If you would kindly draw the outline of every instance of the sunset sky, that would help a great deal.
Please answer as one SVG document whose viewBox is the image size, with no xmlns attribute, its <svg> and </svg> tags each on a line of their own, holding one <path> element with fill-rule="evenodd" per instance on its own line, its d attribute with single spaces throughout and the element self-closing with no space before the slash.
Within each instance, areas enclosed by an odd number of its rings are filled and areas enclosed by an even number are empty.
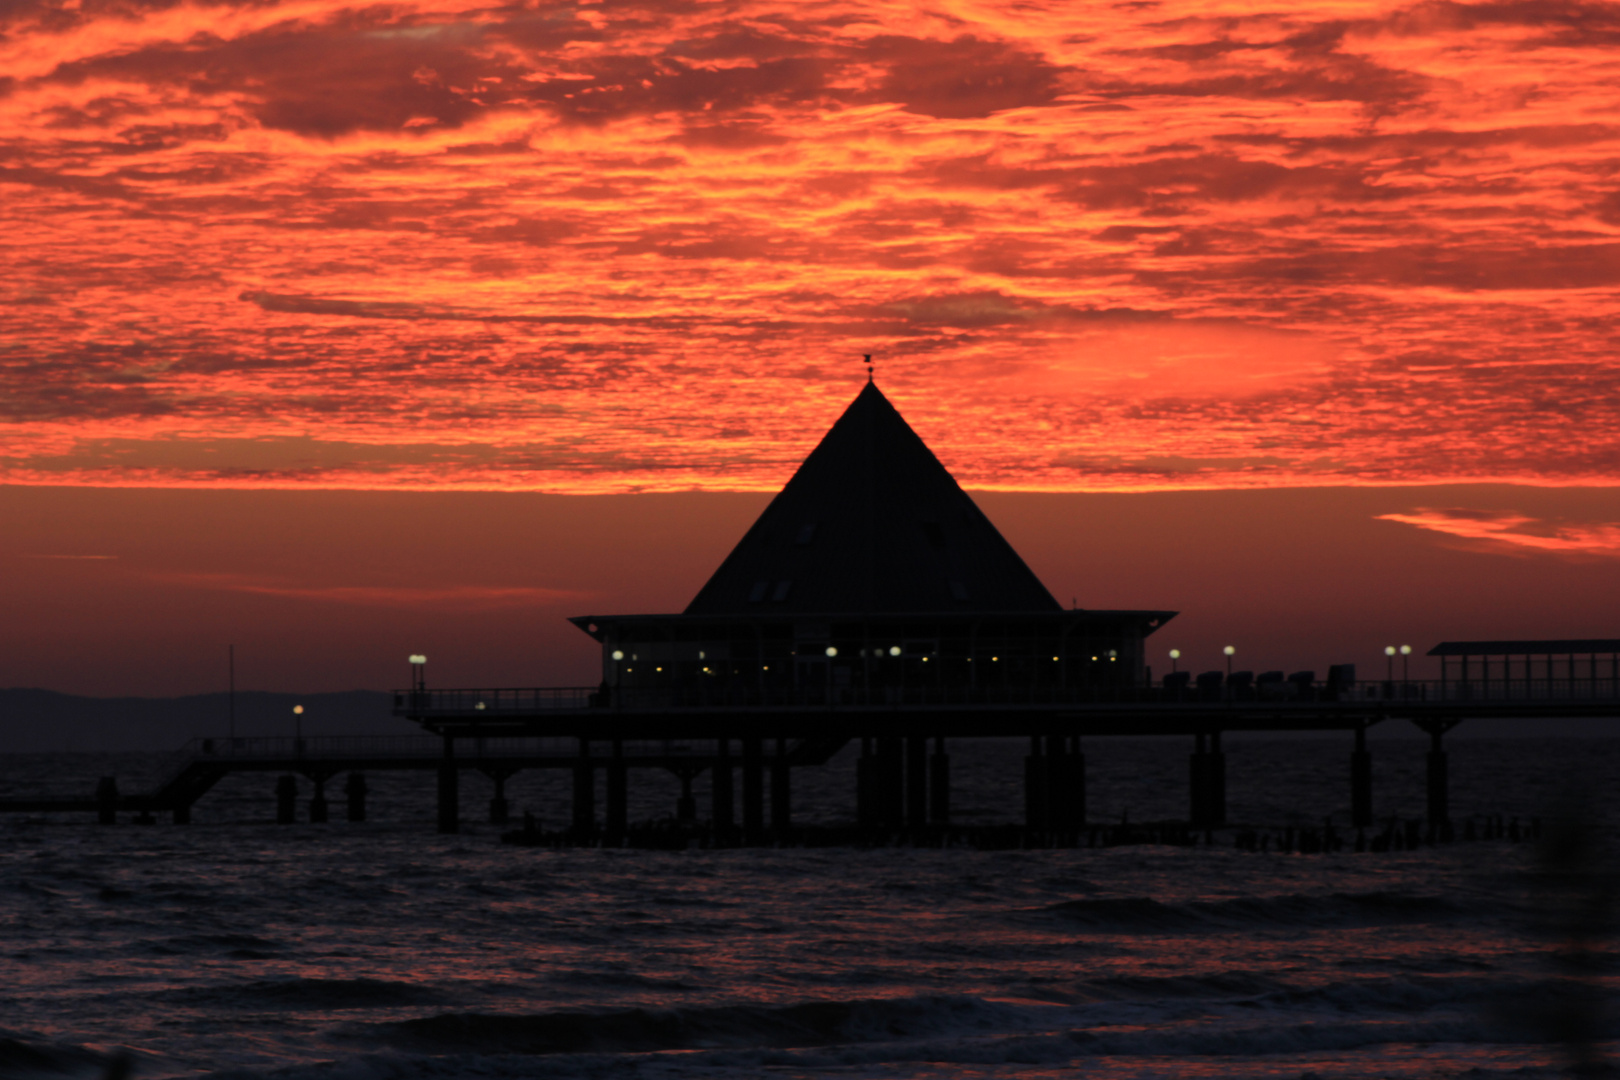
<svg viewBox="0 0 1620 1080">
<path fill-rule="evenodd" d="M 1470 589 L 1502 573 L 1548 576 L 1498 622 L 1614 634 L 1588 596 L 1620 584 L 1620 357 L 1620 5 L 1589 3 L 793 3 L 169 2 L 165 0 L 15 0 L 0 8 L 0 458 L 13 606 L 85 597 L 82 620 L 7 640 L 38 659 L 0 666 L 0 685 L 163 692 L 214 687 L 188 667 L 106 666 L 155 640 L 95 601 L 126 593 L 89 575 L 95 562 L 131 566 L 125 534 L 169 545 L 146 605 L 209 643 L 238 632 L 191 612 L 178 595 L 277 596 L 316 612 L 367 612 L 377 627 L 408 611 L 476 611 L 680 607 L 762 503 L 679 494 L 775 491 L 855 392 L 869 351 L 884 390 L 969 490 L 1004 493 L 986 507 L 1024 549 L 1060 542 L 1023 493 L 1141 492 L 1202 507 L 1178 532 L 1226 515 L 1187 497 L 1298 492 L 1377 488 L 1322 518 L 1367 523 L 1367 536 L 1485 560 Z M 305 536 L 303 562 L 269 573 L 165 541 L 160 488 L 197 488 L 223 534 L 293 506 L 364 519 L 363 488 L 441 509 L 452 491 L 568 496 L 669 495 L 658 520 L 704 522 L 666 596 L 627 595 L 609 563 L 563 578 L 469 573 L 465 548 L 397 564 L 332 556 L 319 529 Z M 1197 591 L 1166 597 L 1145 564 L 1135 592 L 1112 584 L 1078 600 L 1187 609 Z M 1291 549 L 1272 530 L 1232 543 L 1320 578 L 1332 552 Z M 1063 599 L 1094 580 L 1054 552 L 1031 560 Z M 314 679 L 332 686 L 386 683 L 360 661 Z M 584 509 L 557 551 L 600 527 Z M 502 668 L 468 672 L 524 683 L 515 657 Z M 274 678 L 297 684 L 293 659 Z"/>
</svg>

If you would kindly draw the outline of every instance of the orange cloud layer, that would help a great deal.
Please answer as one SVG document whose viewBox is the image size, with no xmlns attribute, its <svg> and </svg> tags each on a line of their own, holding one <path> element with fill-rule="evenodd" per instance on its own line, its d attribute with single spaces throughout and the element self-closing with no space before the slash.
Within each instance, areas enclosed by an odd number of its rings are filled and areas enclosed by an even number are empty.
<svg viewBox="0 0 1620 1080">
<path fill-rule="evenodd" d="M 1620 108 L 1611 92 L 1620 7 L 1568 1 L 1290 5 L 1276 13 L 1180 0 L 1150 5 L 978 4 L 939 14 L 896 3 L 692 5 L 674 0 L 492 5 L 473 0 L 218 2 L 24 0 L 0 13 L 0 480 L 27 483 L 536 488 L 576 492 L 776 487 L 854 392 L 859 353 L 876 352 L 884 387 L 967 485 L 1056 489 L 1410 482 L 1445 479 L 1620 483 L 1620 371 L 1613 334 L 1620 280 Z"/>
</svg>

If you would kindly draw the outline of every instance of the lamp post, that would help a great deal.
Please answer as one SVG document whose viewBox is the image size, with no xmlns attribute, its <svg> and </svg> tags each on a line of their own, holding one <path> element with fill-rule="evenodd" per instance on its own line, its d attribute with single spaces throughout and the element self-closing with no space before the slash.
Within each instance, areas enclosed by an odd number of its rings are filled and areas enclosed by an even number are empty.
<svg viewBox="0 0 1620 1080">
<path fill-rule="evenodd" d="M 428 658 L 423 654 L 412 654 L 407 658 L 412 668 L 412 689 L 419 691 L 425 690 L 425 664 Z"/>
<path fill-rule="evenodd" d="M 1410 645 L 1403 645 L 1399 646 L 1399 651 L 1402 658 L 1403 666 L 1403 682 L 1409 682 L 1409 659 L 1412 649 Z"/>
<path fill-rule="evenodd" d="M 1393 660 L 1397 650 L 1395 646 L 1386 646 L 1384 650 L 1387 660 L 1387 680 L 1393 683 Z"/>
<path fill-rule="evenodd" d="M 1179 649 L 1173 648 L 1169 650 L 1169 656 L 1172 661 L 1172 673 L 1178 673 L 1178 662 L 1182 652 Z"/>
<path fill-rule="evenodd" d="M 305 708 L 300 704 L 293 707 L 292 711 L 295 717 L 295 756 L 301 757 L 304 749 L 304 743 L 302 737 L 302 716 Z"/>
<path fill-rule="evenodd" d="M 1232 672 L 1232 658 L 1235 654 L 1235 646 L 1228 645 L 1223 648 L 1223 652 L 1226 658 L 1226 673 L 1229 680 Z"/>
</svg>

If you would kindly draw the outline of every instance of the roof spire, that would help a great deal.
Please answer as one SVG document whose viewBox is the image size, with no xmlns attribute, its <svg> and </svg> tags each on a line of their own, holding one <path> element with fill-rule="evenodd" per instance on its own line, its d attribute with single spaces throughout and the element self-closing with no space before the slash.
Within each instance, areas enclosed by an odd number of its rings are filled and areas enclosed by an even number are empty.
<svg viewBox="0 0 1620 1080">
<path fill-rule="evenodd" d="M 870 385 L 873 381 L 873 363 L 872 354 L 863 354 L 868 376 L 868 381 Z"/>
</svg>

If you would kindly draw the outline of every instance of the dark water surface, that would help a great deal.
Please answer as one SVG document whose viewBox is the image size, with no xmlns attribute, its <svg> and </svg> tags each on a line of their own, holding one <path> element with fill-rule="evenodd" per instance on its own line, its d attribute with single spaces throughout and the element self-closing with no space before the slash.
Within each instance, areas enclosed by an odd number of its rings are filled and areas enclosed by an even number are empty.
<svg viewBox="0 0 1620 1080">
<path fill-rule="evenodd" d="M 100 1075 L 107 1054 L 128 1049 L 138 1076 L 204 1075 L 353 1078 L 502 1077 L 817 1077 L 1252 1076 L 1389 1077 L 1563 1075 L 1584 1055 L 1614 1055 L 1620 1033 L 1608 1008 L 1620 967 L 1599 919 L 1609 864 L 1604 853 L 1552 863 L 1536 844 L 1494 841 L 1383 855 L 1240 853 L 1219 833 L 1216 848 L 1151 846 L 1007 852 L 895 848 L 654 852 L 509 848 L 476 822 L 458 837 L 434 835 L 430 775 L 373 775 L 370 823 L 273 826 L 272 776 L 234 777 L 197 805 L 194 825 L 100 828 L 70 816 L 0 821 L 0 1076 Z M 1453 744 L 1454 815 L 1554 816 L 1571 806 L 1608 846 L 1620 780 L 1620 742 L 1502 740 Z M 1274 740 L 1231 744 L 1228 782 L 1233 820 L 1268 827 L 1346 817 L 1346 746 Z M 1185 812 L 1185 746 L 1120 740 L 1092 750 L 1092 817 L 1143 820 Z M 956 747 L 957 805 L 966 821 L 1016 818 L 1019 745 L 987 742 Z M 105 771 L 137 791 L 161 758 L 0 758 L 0 793 L 93 783 Z M 1421 743 L 1378 747 L 1379 811 L 1419 815 Z M 848 817 L 849 765 L 842 759 L 795 790 L 801 821 Z M 561 777 L 524 773 L 509 786 L 514 805 L 560 824 L 568 796 Z M 674 782 L 635 782 L 635 817 L 669 810 Z M 487 794 L 469 778 L 462 787 L 469 821 Z"/>
</svg>

